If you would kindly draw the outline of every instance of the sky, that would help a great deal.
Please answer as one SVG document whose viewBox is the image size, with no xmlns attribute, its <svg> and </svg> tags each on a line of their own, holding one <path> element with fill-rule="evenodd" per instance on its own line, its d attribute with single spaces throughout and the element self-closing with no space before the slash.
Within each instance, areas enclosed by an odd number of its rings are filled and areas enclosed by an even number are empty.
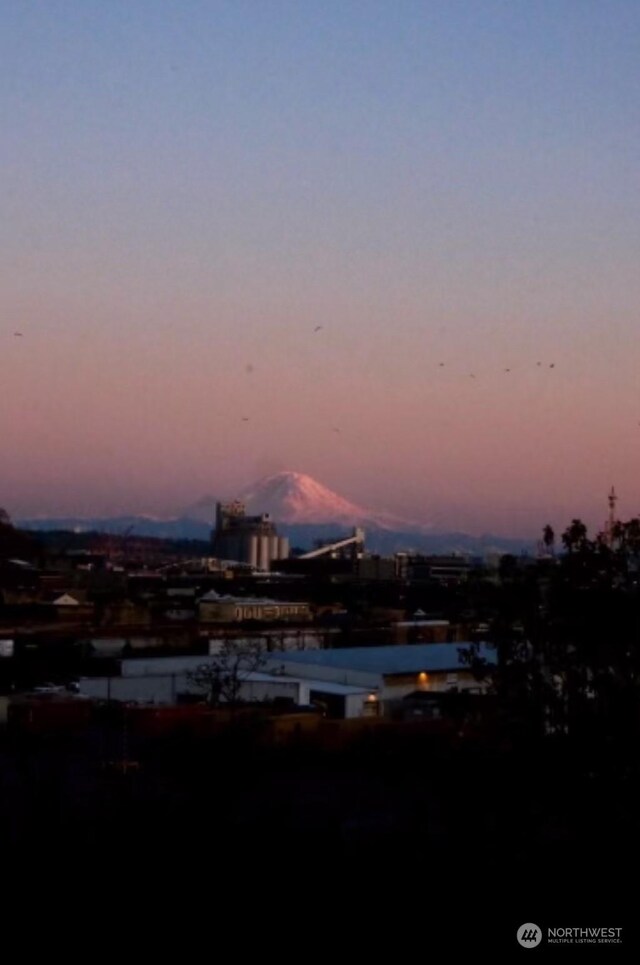
<svg viewBox="0 0 640 965">
<path fill-rule="evenodd" d="M 13 516 L 179 512 L 206 494 L 231 496 L 265 473 L 286 469 L 307 473 L 356 502 L 431 522 L 435 527 L 522 536 L 579 516 L 595 528 L 605 520 L 607 491 L 615 483 L 622 519 L 640 512 L 640 350 L 638 341 L 640 208 L 640 5 L 634 0 L 162 0 L 4 0 L 0 7 L 0 502 Z"/>
</svg>

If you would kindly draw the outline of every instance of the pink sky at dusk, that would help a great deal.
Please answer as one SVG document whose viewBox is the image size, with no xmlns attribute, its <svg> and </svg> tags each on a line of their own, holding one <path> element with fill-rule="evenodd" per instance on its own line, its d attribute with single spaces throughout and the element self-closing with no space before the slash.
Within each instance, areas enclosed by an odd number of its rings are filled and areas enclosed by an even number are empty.
<svg viewBox="0 0 640 965">
<path fill-rule="evenodd" d="M 40 5 L 38 19 L 15 2 L 0 11 L 2 105 L 10 133 L 0 155 L 5 188 L 0 233 L 0 503 L 14 516 L 180 512 L 205 494 L 229 497 L 263 474 L 285 468 L 305 472 L 359 503 L 433 523 L 438 528 L 523 536 L 580 516 L 595 527 L 605 519 L 607 490 L 615 482 L 623 519 L 640 512 L 640 384 L 638 376 L 639 235 L 638 130 L 631 106 L 640 73 L 629 27 L 640 28 L 638 6 L 618 2 L 619 21 L 605 19 L 596 5 L 567 3 L 561 20 L 550 3 L 509 13 L 489 2 L 482 23 L 473 17 L 474 4 L 436 4 L 430 16 L 423 4 L 310 4 L 306 10 L 277 2 L 267 23 L 258 4 L 152 3 L 103 5 L 68 1 L 58 19 Z"/>
</svg>

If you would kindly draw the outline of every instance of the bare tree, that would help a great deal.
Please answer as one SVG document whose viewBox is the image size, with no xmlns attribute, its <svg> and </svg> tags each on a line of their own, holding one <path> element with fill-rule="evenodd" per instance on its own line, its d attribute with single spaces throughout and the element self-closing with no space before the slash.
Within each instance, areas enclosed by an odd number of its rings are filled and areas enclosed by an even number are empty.
<svg viewBox="0 0 640 965">
<path fill-rule="evenodd" d="M 242 686 L 249 676 L 263 667 L 266 660 L 264 650 L 259 640 L 237 640 L 225 639 L 219 650 L 207 663 L 202 664 L 188 674 L 189 681 L 198 689 L 205 693 L 207 702 L 210 706 L 217 706 L 223 701 L 234 707 L 239 703 Z"/>
</svg>

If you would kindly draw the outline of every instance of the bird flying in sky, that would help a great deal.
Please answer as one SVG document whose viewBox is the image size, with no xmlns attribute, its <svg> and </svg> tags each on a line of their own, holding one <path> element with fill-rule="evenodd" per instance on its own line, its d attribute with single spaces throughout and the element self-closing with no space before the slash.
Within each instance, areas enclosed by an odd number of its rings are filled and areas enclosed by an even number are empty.
<svg viewBox="0 0 640 965">
<path fill-rule="evenodd" d="M 322 330 L 323 326 L 321 325 L 317 325 L 314 329 L 314 333 L 319 331 Z"/>
</svg>

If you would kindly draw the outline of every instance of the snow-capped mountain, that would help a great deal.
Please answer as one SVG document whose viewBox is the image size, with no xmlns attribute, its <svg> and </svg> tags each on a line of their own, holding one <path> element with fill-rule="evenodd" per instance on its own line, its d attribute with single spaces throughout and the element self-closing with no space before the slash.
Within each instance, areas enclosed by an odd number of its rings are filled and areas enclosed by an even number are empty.
<svg viewBox="0 0 640 965">
<path fill-rule="evenodd" d="M 252 515 L 268 513 L 282 535 L 288 536 L 293 546 L 311 548 L 317 539 L 329 539 L 348 534 L 353 526 L 362 526 L 366 532 L 366 546 L 372 552 L 390 555 L 397 551 L 440 553 L 456 552 L 466 554 L 483 555 L 490 552 L 520 552 L 531 548 L 532 541 L 485 535 L 476 537 L 457 532 L 438 532 L 425 524 L 369 510 L 339 495 L 304 473 L 287 471 L 267 476 L 238 494 L 226 494 L 226 500 L 233 495 L 245 502 L 247 510 Z M 106 518 L 53 518 L 21 520 L 18 524 L 26 529 L 46 531 L 51 529 L 81 532 L 95 531 L 118 534 L 134 533 L 138 536 L 153 536 L 165 539 L 194 539 L 208 541 L 215 516 L 215 496 L 206 496 L 174 518 L 162 520 L 141 516 Z"/>
<path fill-rule="evenodd" d="M 253 514 L 268 513 L 276 523 L 291 524 L 308 524 L 361 525 L 381 529 L 415 529 L 417 524 L 388 515 L 371 511 L 344 498 L 306 474 L 290 471 L 285 471 L 266 476 L 240 493 L 240 499 L 246 504 L 248 512 Z"/>
</svg>

